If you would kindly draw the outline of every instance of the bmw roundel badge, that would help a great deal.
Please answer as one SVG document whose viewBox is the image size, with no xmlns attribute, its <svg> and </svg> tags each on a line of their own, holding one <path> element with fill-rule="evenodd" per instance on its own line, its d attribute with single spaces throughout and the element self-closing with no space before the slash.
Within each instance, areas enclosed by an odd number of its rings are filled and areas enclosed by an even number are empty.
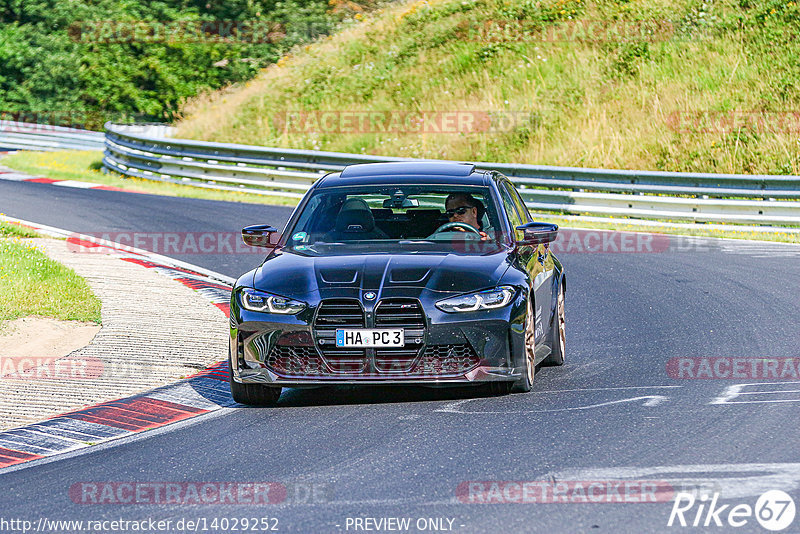
<svg viewBox="0 0 800 534">
<path fill-rule="evenodd" d="M 376 293 L 374 292 L 369 291 L 369 292 L 364 293 L 364 299 L 369 300 L 374 300 L 376 297 Z"/>
</svg>

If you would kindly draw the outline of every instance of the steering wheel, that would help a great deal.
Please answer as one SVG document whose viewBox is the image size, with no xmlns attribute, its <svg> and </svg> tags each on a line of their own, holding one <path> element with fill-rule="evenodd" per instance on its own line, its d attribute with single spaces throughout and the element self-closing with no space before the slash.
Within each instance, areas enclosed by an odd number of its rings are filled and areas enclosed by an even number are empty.
<svg viewBox="0 0 800 534">
<path fill-rule="evenodd" d="M 482 238 L 480 231 L 472 225 L 462 222 L 449 222 L 440 226 L 432 235 L 433 236 L 453 229 L 459 227 L 463 228 L 469 232 L 475 233 L 478 238 Z"/>
</svg>

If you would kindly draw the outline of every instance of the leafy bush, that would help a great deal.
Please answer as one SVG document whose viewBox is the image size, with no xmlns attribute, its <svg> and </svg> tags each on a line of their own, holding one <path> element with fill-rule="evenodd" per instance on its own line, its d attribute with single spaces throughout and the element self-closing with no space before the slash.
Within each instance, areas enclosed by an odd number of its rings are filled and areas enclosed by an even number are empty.
<svg viewBox="0 0 800 534">
<path fill-rule="evenodd" d="M 110 0 L 0 0 L 0 112 L 3 118 L 100 128 L 105 120 L 129 117 L 141 120 L 170 120 L 178 116 L 180 103 L 202 91 L 250 79 L 262 68 L 276 61 L 293 46 L 329 33 L 341 18 L 341 9 L 329 12 L 327 0 L 235 0 L 208 3 L 204 0 L 156 1 L 133 0 L 121 3 Z M 214 32 L 215 21 L 235 21 L 260 24 L 251 36 L 222 41 Z M 190 34 L 184 39 L 155 38 L 161 23 L 199 24 L 206 22 L 211 33 Z M 142 30 L 138 37 L 129 31 L 134 27 Z M 123 26 L 108 21 L 123 21 Z"/>
</svg>

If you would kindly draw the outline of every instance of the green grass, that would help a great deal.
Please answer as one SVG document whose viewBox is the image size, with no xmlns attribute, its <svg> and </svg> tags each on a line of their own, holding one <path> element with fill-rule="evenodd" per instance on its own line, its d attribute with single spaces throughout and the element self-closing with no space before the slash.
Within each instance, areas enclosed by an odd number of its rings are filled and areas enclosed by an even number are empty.
<svg viewBox="0 0 800 534">
<path fill-rule="evenodd" d="M 800 143 L 797 139 L 800 77 L 800 13 L 798 2 L 782 0 L 616 0 L 421 0 L 404 2 L 366 16 L 363 22 L 329 38 L 294 51 L 248 83 L 198 97 L 183 107 L 185 115 L 176 136 L 201 140 L 399 156 L 609 168 L 730 173 L 800 174 Z M 455 111 L 522 112 L 516 121 L 493 132 L 457 132 L 445 134 L 295 131 L 282 127 L 281 112 L 335 110 L 390 112 Z M 571 35 L 563 30 L 577 24 L 629 28 L 657 25 L 667 30 L 647 39 L 600 32 L 600 41 L 591 37 L 556 40 L 542 36 Z M 492 21 L 511 25 L 511 31 L 490 37 L 479 32 Z M 522 38 L 514 26 L 520 20 L 530 32 Z M 719 124 L 716 113 L 731 121 Z"/>
<path fill-rule="evenodd" d="M 18 224 L 2 221 L 0 221 L 0 238 L 14 237 L 23 238 L 33 238 L 42 237 L 36 232 Z"/>
<path fill-rule="evenodd" d="M 276 205 L 296 205 L 296 200 L 281 197 L 250 194 L 231 191 L 218 191 L 202 188 L 134 178 L 127 178 L 117 173 L 102 173 L 102 151 L 70 151 L 38 152 L 18 151 L 2 158 L 2 164 L 20 172 L 60 180 L 75 180 L 117 187 L 125 190 L 167 196 Z"/>
<path fill-rule="evenodd" d="M 0 321 L 30 316 L 50 317 L 63 320 L 74 320 L 101 324 L 101 302 L 93 293 L 85 281 L 72 270 L 50 259 L 36 246 L 35 242 L 26 242 L 18 237 L 0 238 Z"/>
</svg>

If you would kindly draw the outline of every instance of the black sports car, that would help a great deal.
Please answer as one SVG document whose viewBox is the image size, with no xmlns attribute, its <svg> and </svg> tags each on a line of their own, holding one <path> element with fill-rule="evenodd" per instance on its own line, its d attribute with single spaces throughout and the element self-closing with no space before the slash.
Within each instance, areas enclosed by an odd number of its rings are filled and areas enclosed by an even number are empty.
<svg viewBox="0 0 800 534">
<path fill-rule="evenodd" d="M 530 391 L 537 364 L 560 365 L 564 362 L 564 303 L 565 279 L 562 266 L 548 248 L 559 228 L 553 224 L 534 222 L 513 184 L 499 172 L 476 170 L 474 165 L 442 162 L 404 162 L 354 165 L 319 179 L 299 203 L 282 234 L 268 225 L 249 226 L 241 232 L 246 243 L 271 249 L 262 265 L 238 278 L 231 299 L 230 330 L 230 382 L 233 398 L 240 403 L 262 405 L 276 402 L 283 386 L 294 387 L 345 384 L 485 385 L 491 392 Z"/>
</svg>

